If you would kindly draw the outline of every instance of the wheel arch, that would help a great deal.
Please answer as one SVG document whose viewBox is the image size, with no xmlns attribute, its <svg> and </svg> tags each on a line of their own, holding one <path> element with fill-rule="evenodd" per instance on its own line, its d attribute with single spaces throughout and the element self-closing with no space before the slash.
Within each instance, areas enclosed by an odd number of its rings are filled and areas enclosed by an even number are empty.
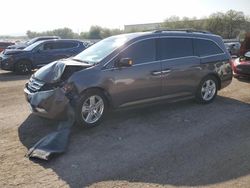
<svg viewBox="0 0 250 188">
<path fill-rule="evenodd" d="M 202 80 L 207 77 L 210 76 L 212 76 L 216 78 L 218 85 L 218 90 L 222 89 L 221 88 L 221 80 L 218 74 L 214 73 L 210 73 L 208 74 L 205 76 L 204 76 Z"/>
<path fill-rule="evenodd" d="M 87 88 L 83 90 L 78 94 L 82 95 L 83 93 L 87 93 L 85 92 L 96 90 L 103 93 L 107 101 L 109 107 L 113 107 L 112 98 L 108 91 L 105 89 L 101 87 L 89 87 L 91 88 Z"/>
<path fill-rule="evenodd" d="M 31 64 L 31 68 L 33 68 L 33 61 L 31 59 L 27 58 L 20 58 L 22 59 L 18 59 L 16 62 L 16 64 L 17 64 L 23 61 L 29 62 Z"/>
</svg>

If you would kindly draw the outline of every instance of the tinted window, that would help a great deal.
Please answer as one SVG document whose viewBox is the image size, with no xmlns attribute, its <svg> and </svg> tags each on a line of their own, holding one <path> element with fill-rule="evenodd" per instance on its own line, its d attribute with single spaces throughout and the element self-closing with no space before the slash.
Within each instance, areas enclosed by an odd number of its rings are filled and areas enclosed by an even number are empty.
<svg viewBox="0 0 250 188">
<path fill-rule="evenodd" d="M 54 43 L 50 43 L 52 42 L 48 43 L 45 43 L 43 46 L 43 50 L 53 50 L 54 48 Z M 42 44 L 40 48 L 39 46 L 40 50 L 42 48 Z"/>
<path fill-rule="evenodd" d="M 196 55 L 201 56 L 206 56 L 218 54 L 223 53 L 223 52 L 214 42 L 207 40 L 198 39 L 194 39 L 194 50 Z"/>
<path fill-rule="evenodd" d="M 130 58 L 133 60 L 133 64 L 140 64 L 142 63 L 155 61 L 155 52 L 156 54 L 155 45 L 155 40 L 153 39 L 148 39 L 150 40 L 146 40 L 136 43 L 129 47 L 124 51 L 120 54 L 120 58 Z"/>
<path fill-rule="evenodd" d="M 78 43 L 76 42 L 65 42 L 64 44 L 64 48 L 73 48 L 78 46 Z"/>
<path fill-rule="evenodd" d="M 56 42 L 54 45 L 54 49 L 64 49 L 73 48 L 78 46 L 78 43 L 76 42 Z"/>
<path fill-rule="evenodd" d="M 177 58 L 189 56 L 193 56 L 193 52 L 192 39 L 182 38 L 160 38 L 159 40 L 158 38 L 157 46 L 158 56 L 159 60 L 169 59 L 173 58 Z"/>
<path fill-rule="evenodd" d="M 54 49 L 64 49 L 65 47 L 65 43 L 63 42 L 55 42 L 54 45 Z"/>
</svg>

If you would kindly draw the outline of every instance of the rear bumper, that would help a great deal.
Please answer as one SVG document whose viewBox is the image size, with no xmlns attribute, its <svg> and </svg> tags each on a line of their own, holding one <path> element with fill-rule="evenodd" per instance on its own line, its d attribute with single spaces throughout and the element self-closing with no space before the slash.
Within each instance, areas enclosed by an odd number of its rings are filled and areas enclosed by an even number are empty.
<svg viewBox="0 0 250 188">
<path fill-rule="evenodd" d="M 30 106 L 32 113 L 36 114 L 43 117 L 51 119 L 64 119 L 66 112 L 66 111 L 69 106 L 69 100 L 65 95 L 62 89 L 61 88 L 57 88 L 53 90 L 34 92 L 36 93 L 32 93 L 27 89 L 27 85 L 24 89 L 24 91 L 25 97 Z"/>
<path fill-rule="evenodd" d="M 227 80 L 225 80 L 222 82 L 221 83 L 221 89 L 225 88 L 226 87 L 231 84 L 232 80 L 232 76 L 231 79 Z"/>
<path fill-rule="evenodd" d="M 220 89 L 222 89 L 226 87 L 231 84 L 233 77 L 233 72 L 231 68 L 230 67 L 230 72 L 229 70 L 227 74 L 222 74 L 224 75 L 220 77 L 221 80 Z"/>
</svg>

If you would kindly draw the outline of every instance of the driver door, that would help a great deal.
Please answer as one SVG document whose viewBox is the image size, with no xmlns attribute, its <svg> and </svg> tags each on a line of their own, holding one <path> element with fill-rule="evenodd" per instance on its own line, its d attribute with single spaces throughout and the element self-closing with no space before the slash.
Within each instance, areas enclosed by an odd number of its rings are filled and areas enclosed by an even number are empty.
<svg viewBox="0 0 250 188">
<path fill-rule="evenodd" d="M 38 67 L 44 66 L 45 65 L 53 61 L 54 61 L 54 42 L 45 42 L 38 46 L 38 47 L 35 51 L 33 55 L 33 59 L 34 65 L 36 65 Z"/>
<path fill-rule="evenodd" d="M 116 106 L 128 106 L 131 104 L 138 104 L 146 101 L 152 98 L 157 97 L 161 95 L 161 89 L 162 85 L 161 76 L 161 63 L 156 61 L 156 39 L 145 39 L 147 40 L 140 41 L 133 44 L 126 49 L 120 52 L 118 56 L 111 63 L 113 67 L 107 71 L 105 71 L 107 75 L 112 75 L 110 79 L 113 83 L 109 89 L 109 92 L 112 93 L 112 97 L 113 101 Z M 124 58 L 128 58 L 132 60 L 132 65 L 128 67 L 115 67 L 116 62 Z M 159 74 L 156 73 L 159 72 Z"/>
</svg>

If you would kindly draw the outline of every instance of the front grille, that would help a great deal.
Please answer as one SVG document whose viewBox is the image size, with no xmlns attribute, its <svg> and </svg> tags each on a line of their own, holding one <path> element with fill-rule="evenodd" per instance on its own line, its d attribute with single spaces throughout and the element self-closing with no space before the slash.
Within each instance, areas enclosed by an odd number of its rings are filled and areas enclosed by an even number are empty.
<svg viewBox="0 0 250 188">
<path fill-rule="evenodd" d="M 31 92 L 33 93 L 39 91 L 41 88 L 45 83 L 41 81 L 36 80 L 38 79 L 30 78 L 29 83 L 28 81 L 27 89 Z"/>
</svg>

